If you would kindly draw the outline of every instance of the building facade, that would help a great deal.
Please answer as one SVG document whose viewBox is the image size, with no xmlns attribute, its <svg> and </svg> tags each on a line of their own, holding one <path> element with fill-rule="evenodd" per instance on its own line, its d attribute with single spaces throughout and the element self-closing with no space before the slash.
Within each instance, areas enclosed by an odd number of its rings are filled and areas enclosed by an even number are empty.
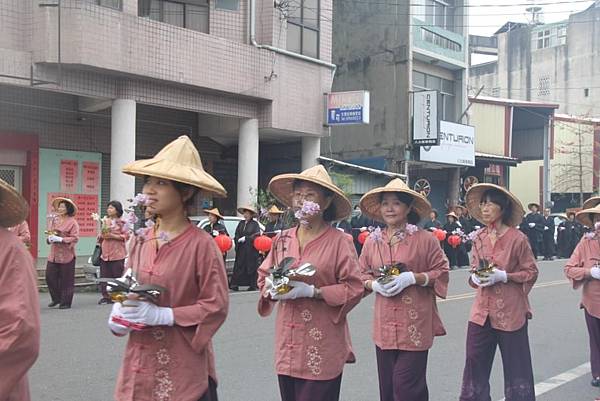
<svg viewBox="0 0 600 401">
<path fill-rule="evenodd" d="M 68 195 L 80 203 L 79 221 L 84 233 L 76 251 L 82 255 L 92 253 L 95 231 L 88 213 L 101 210 L 109 199 L 125 200 L 132 197 L 141 184 L 119 172 L 122 165 L 137 158 L 150 157 L 178 135 L 189 135 L 198 147 L 206 169 L 225 185 L 229 195 L 227 199 L 204 198 L 198 208 L 214 206 L 231 215 L 238 205 L 251 202 L 251 193 L 277 172 L 295 170 L 317 163 L 321 137 L 328 133 L 323 124 L 323 93 L 330 90 L 335 67 L 331 62 L 331 0 L 279 2 L 268 0 L 62 0 L 44 2 L 36 0 L 0 0 L 0 175 L 22 189 L 31 206 L 29 222 L 35 234 L 33 253 L 42 257 L 47 253 L 44 235 L 49 198 L 58 194 Z"/>
</svg>

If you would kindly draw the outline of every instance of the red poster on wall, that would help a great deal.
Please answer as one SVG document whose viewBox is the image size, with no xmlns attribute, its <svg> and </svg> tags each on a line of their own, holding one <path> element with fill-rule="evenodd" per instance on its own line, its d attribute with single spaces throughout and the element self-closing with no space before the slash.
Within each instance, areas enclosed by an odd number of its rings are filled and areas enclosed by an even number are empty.
<svg viewBox="0 0 600 401">
<path fill-rule="evenodd" d="M 84 194 L 91 194 L 98 195 L 100 192 L 100 166 L 98 162 L 84 161 L 82 163 L 82 185 Z"/>
<path fill-rule="evenodd" d="M 48 193 L 47 201 L 47 205 L 48 214 L 53 213 L 51 201 L 57 197 L 67 197 L 75 203 L 78 209 L 75 218 L 79 224 L 80 234 L 81 237 L 93 237 L 97 235 L 98 223 L 91 218 L 91 213 L 99 213 L 99 206 L 98 195 L 80 194 Z"/>
<path fill-rule="evenodd" d="M 66 160 L 64 159 L 60 161 L 60 191 L 63 192 L 73 193 L 77 191 L 78 177 L 78 160 Z"/>
</svg>

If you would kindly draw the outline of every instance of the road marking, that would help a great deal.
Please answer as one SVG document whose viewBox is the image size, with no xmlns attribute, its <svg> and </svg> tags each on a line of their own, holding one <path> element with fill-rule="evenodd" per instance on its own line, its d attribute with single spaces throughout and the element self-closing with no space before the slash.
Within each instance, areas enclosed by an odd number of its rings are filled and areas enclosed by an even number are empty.
<svg viewBox="0 0 600 401">
<path fill-rule="evenodd" d="M 475 298 L 477 293 L 475 291 L 473 292 L 465 293 L 448 296 L 446 299 L 437 299 L 437 302 L 440 303 L 458 300 L 462 300 L 471 298 Z M 569 284 L 569 280 L 557 280 L 548 282 L 540 283 L 533 286 L 533 289 L 549 287 L 559 285 Z"/>
<path fill-rule="evenodd" d="M 572 369 L 559 374 L 535 385 L 535 393 L 537 397 L 543 394 L 553 390 L 562 385 L 577 379 L 580 377 L 590 373 L 591 366 L 589 361 Z M 505 401 L 505 398 L 503 398 L 498 401 Z"/>
</svg>

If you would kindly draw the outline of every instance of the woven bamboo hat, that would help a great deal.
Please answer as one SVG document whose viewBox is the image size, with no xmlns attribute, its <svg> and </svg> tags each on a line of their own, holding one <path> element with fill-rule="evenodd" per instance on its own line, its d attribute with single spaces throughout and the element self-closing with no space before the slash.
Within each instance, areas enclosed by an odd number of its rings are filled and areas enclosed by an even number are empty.
<svg viewBox="0 0 600 401">
<path fill-rule="evenodd" d="M 74 214 L 76 214 L 78 210 L 78 208 L 74 201 L 69 198 L 63 197 L 57 197 L 52 200 L 52 207 L 56 210 L 57 210 L 61 202 L 69 203 L 74 209 Z"/>
<path fill-rule="evenodd" d="M 246 211 L 250 211 L 253 215 L 257 215 L 258 214 L 254 207 L 253 207 L 249 205 L 245 205 L 237 209 L 237 211 L 241 214 L 243 214 L 245 210 Z"/>
<path fill-rule="evenodd" d="M 0 226 L 7 228 L 17 225 L 24 221 L 28 214 L 29 210 L 27 202 L 19 193 L 16 189 L 0 178 Z"/>
<path fill-rule="evenodd" d="M 594 224 L 593 221 L 593 217 L 592 215 L 596 214 L 600 214 L 600 204 L 599 204 L 592 208 L 584 209 L 576 213 L 576 219 L 582 224 L 589 228 L 593 228 Z"/>
<path fill-rule="evenodd" d="M 122 169 L 123 173 L 139 177 L 148 176 L 166 179 L 194 186 L 206 191 L 214 193 L 218 196 L 225 197 L 227 193 L 223 186 L 214 178 L 204 170 L 199 153 L 188 136 L 181 136 L 168 144 L 158 153 L 153 158 L 135 161 L 125 165 Z"/>
<path fill-rule="evenodd" d="M 473 185 L 468 191 L 465 197 L 466 199 L 466 206 L 470 215 L 478 221 L 483 221 L 483 218 L 480 206 L 482 196 L 484 192 L 490 189 L 495 189 L 505 194 L 512 205 L 512 213 L 508 220 L 507 225 L 513 227 L 519 225 L 523 218 L 525 212 L 521 203 L 513 194 L 504 188 L 494 184 L 482 183 Z"/>
<path fill-rule="evenodd" d="M 454 210 L 459 209 L 461 209 L 463 213 L 468 211 L 467 210 L 466 207 L 462 205 L 455 205 L 454 208 Z"/>
<path fill-rule="evenodd" d="M 204 209 L 203 211 L 208 214 L 211 214 L 219 218 L 220 219 L 224 219 L 224 218 L 221 214 L 218 208 L 214 208 L 212 209 Z"/>
<path fill-rule="evenodd" d="M 532 202 L 528 204 L 527 208 L 530 210 L 531 210 L 533 206 L 536 206 L 538 210 L 540 209 L 540 205 L 539 204 L 535 202 Z"/>
<path fill-rule="evenodd" d="M 268 213 L 271 214 L 281 214 L 285 213 L 285 212 L 281 210 L 275 205 L 274 205 L 270 208 L 268 209 Z"/>
<path fill-rule="evenodd" d="M 456 220 L 458 220 L 458 216 L 453 212 L 450 212 L 446 214 L 446 217 L 452 217 Z"/>
<path fill-rule="evenodd" d="M 600 196 L 595 196 L 597 197 L 592 197 L 586 200 L 583 204 L 582 209 L 584 210 L 593 208 L 600 204 Z"/>
<path fill-rule="evenodd" d="M 293 190 L 293 184 L 295 180 L 300 180 L 310 182 L 318 185 L 332 192 L 333 194 L 333 200 L 332 204 L 335 205 L 336 214 L 333 220 L 341 220 L 346 218 L 350 215 L 352 207 L 350 200 L 346 196 L 341 189 L 334 184 L 330 176 L 326 170 L 322 165 L 316 165 L 299 173 L 281 174 L 272 178 L 268 187 L 269 191 L 284 205 L 290 207 L 292 206 Z"/>
<path fill-rule="evenodd" d="M 427 199 L 424 196 L 408 187 L 405 182 L 398 178 L 396 178 L 383 187 L 375 188 L 363 195 L 359 203 L 361 209 L 364 214 L 373 219 L 379 221 L 383 221 L 380 209 L 381 198 L 380 198 L 383 193 L 404 193 L 410 195 L 412 198 L 412 202 L 409 206 L 418 214 L 421 219 L 426 218 L 431 210 L 431 205 Z"/>
</svg>

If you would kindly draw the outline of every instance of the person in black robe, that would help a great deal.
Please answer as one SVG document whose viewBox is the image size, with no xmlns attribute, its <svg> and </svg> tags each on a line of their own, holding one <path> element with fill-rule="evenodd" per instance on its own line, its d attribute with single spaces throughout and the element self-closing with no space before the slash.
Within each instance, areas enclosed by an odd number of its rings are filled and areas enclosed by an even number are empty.
<svg viewBox="0 0 600 401">
<path fill-rule="evenodd" d="M 429 219 L 425 222 L 423 227 L 427 230 L 432 231 L 435 229 L 439 229 L 443 228 L 441 223 L 438 219 L 439 214 L 438 213 L 434 208 L 429 214 Z"/>
<path fill-rule="evenodd" d="M 550 217 L 550 208 L 545 208 L 544 211 L 544 220 L 543 243 L 543 250 L 544 260 L 552 260 L 555 254 L 555 248 L 556 246 L 554 236 L 555 232 L 555 228 L 554 217 Z"/>
<path fill-rule="evenodd" d="M 576 220 L 573 218 L 572 230 L 572 234 L 570 244 L 570 254 L 572 254 L 578 244 L 583 236 L 586 230 L 584 226 Z"/>
<path fill-rule="evenodd" d="M 450 245 L 448 241 L 450 237 L 456 229 L 461 228 L 457 222 L 458 218 L 454 212 L 451 212 L 446 215 L 447 221 L 443 226 L 443 230 L 446 231 L 446 238 L 443 245 L 444 251 L 449 261 L 450 269 L 452 270 L 458 268 L 457 252 L 457 248 Z"/>
<path fill-rule="evenodd" d="M 352 234 L 356 250 L 359 257 L 362 250 L 362 244 L 358 241 L 358 237 L 361 232 L 366 231 L 370 227 L 383 227 L 384 224 L 376 221 L 362 214 L 359 205 L 356 205 L 353 212 L 350 224 L 352 229 Z"/>
<path fill-rule="evenodd" d="M 265 226 L 265 235 L 266 235 L 272 238 L 274 237 L 285 228 L 283 222 L 282 215 L 285 213 L 274 205 L 268 210 L 268 218 L 269 220 Z"/>
<path fill-rule="evenodd" d="M 236 229 L 234 240 L 236 255 L 233 271 L 230 283 L 230 289 L 234 291 L 238 291 L 240 286 L 249 286 L 248 291 L 252 291 L 257 289 L 257 271 L 259 264 L 259 252 L 255 249 L 253 244 L 254 240 L 260 233 L 260 227 L 258 223 L 254 218 L 257 214 L 253 207 L 248 206 L 237 209 L 244 216 L 244 220 L 240 221 Z"/>
<path fill-rule="evenodd" d="M 207 213 L 209 224 L 204 227 L 204 230 L 210 234 L 214 238 L 221 234 L 229 235 L 225 226 L 221 221 L 225 218 L 221 214 L 217 207 L 209 210 L 205 208 L 204 212 Z"/>
<path fill-rule="evenodd" d="M 521 228 L 523 228 L 528 238 L 535 258 L 542 253 L 543 235 L 545 225 L 543 216 L 539 212 L 539 205 L 535 203 L 531 203 L 527 206 L 530 211 L 525 217 L 525 220 L 521 224 Z"/>
<path fill-rule="evenodd" d="M 465 235 L 469 234 L 472 230 L 470 222 L 466 217 L 467 209 L 461 205 L 457 205 L 454 209 L 455 213 L 458 217 L 457 223 Z M 457 248 L 457 262 L 459 267 L 470 267 L 470 262 L 468 253 L 470 249 L 469 250 L 467 246 L 463 241 Z"/>
<path fill-rule="evenodd" d="M 567 219 L 559 224 L 558 231 L 557 241 L 558 249 L 558 253 L 561 258 L 570 258 L 573 250 L 572 244 L 575 240 L 575 230 L 574 223 L 575 213 L 570 211 L 567 215 Z"/>
<path fill-rule="evenodd" d="M 333 227 L 344 232 L 348 234 L 352 234 L 352 227 L 350 223 L 346 219 L 337 221 L 331 223 L 332 227 Z"/>
</svg>

